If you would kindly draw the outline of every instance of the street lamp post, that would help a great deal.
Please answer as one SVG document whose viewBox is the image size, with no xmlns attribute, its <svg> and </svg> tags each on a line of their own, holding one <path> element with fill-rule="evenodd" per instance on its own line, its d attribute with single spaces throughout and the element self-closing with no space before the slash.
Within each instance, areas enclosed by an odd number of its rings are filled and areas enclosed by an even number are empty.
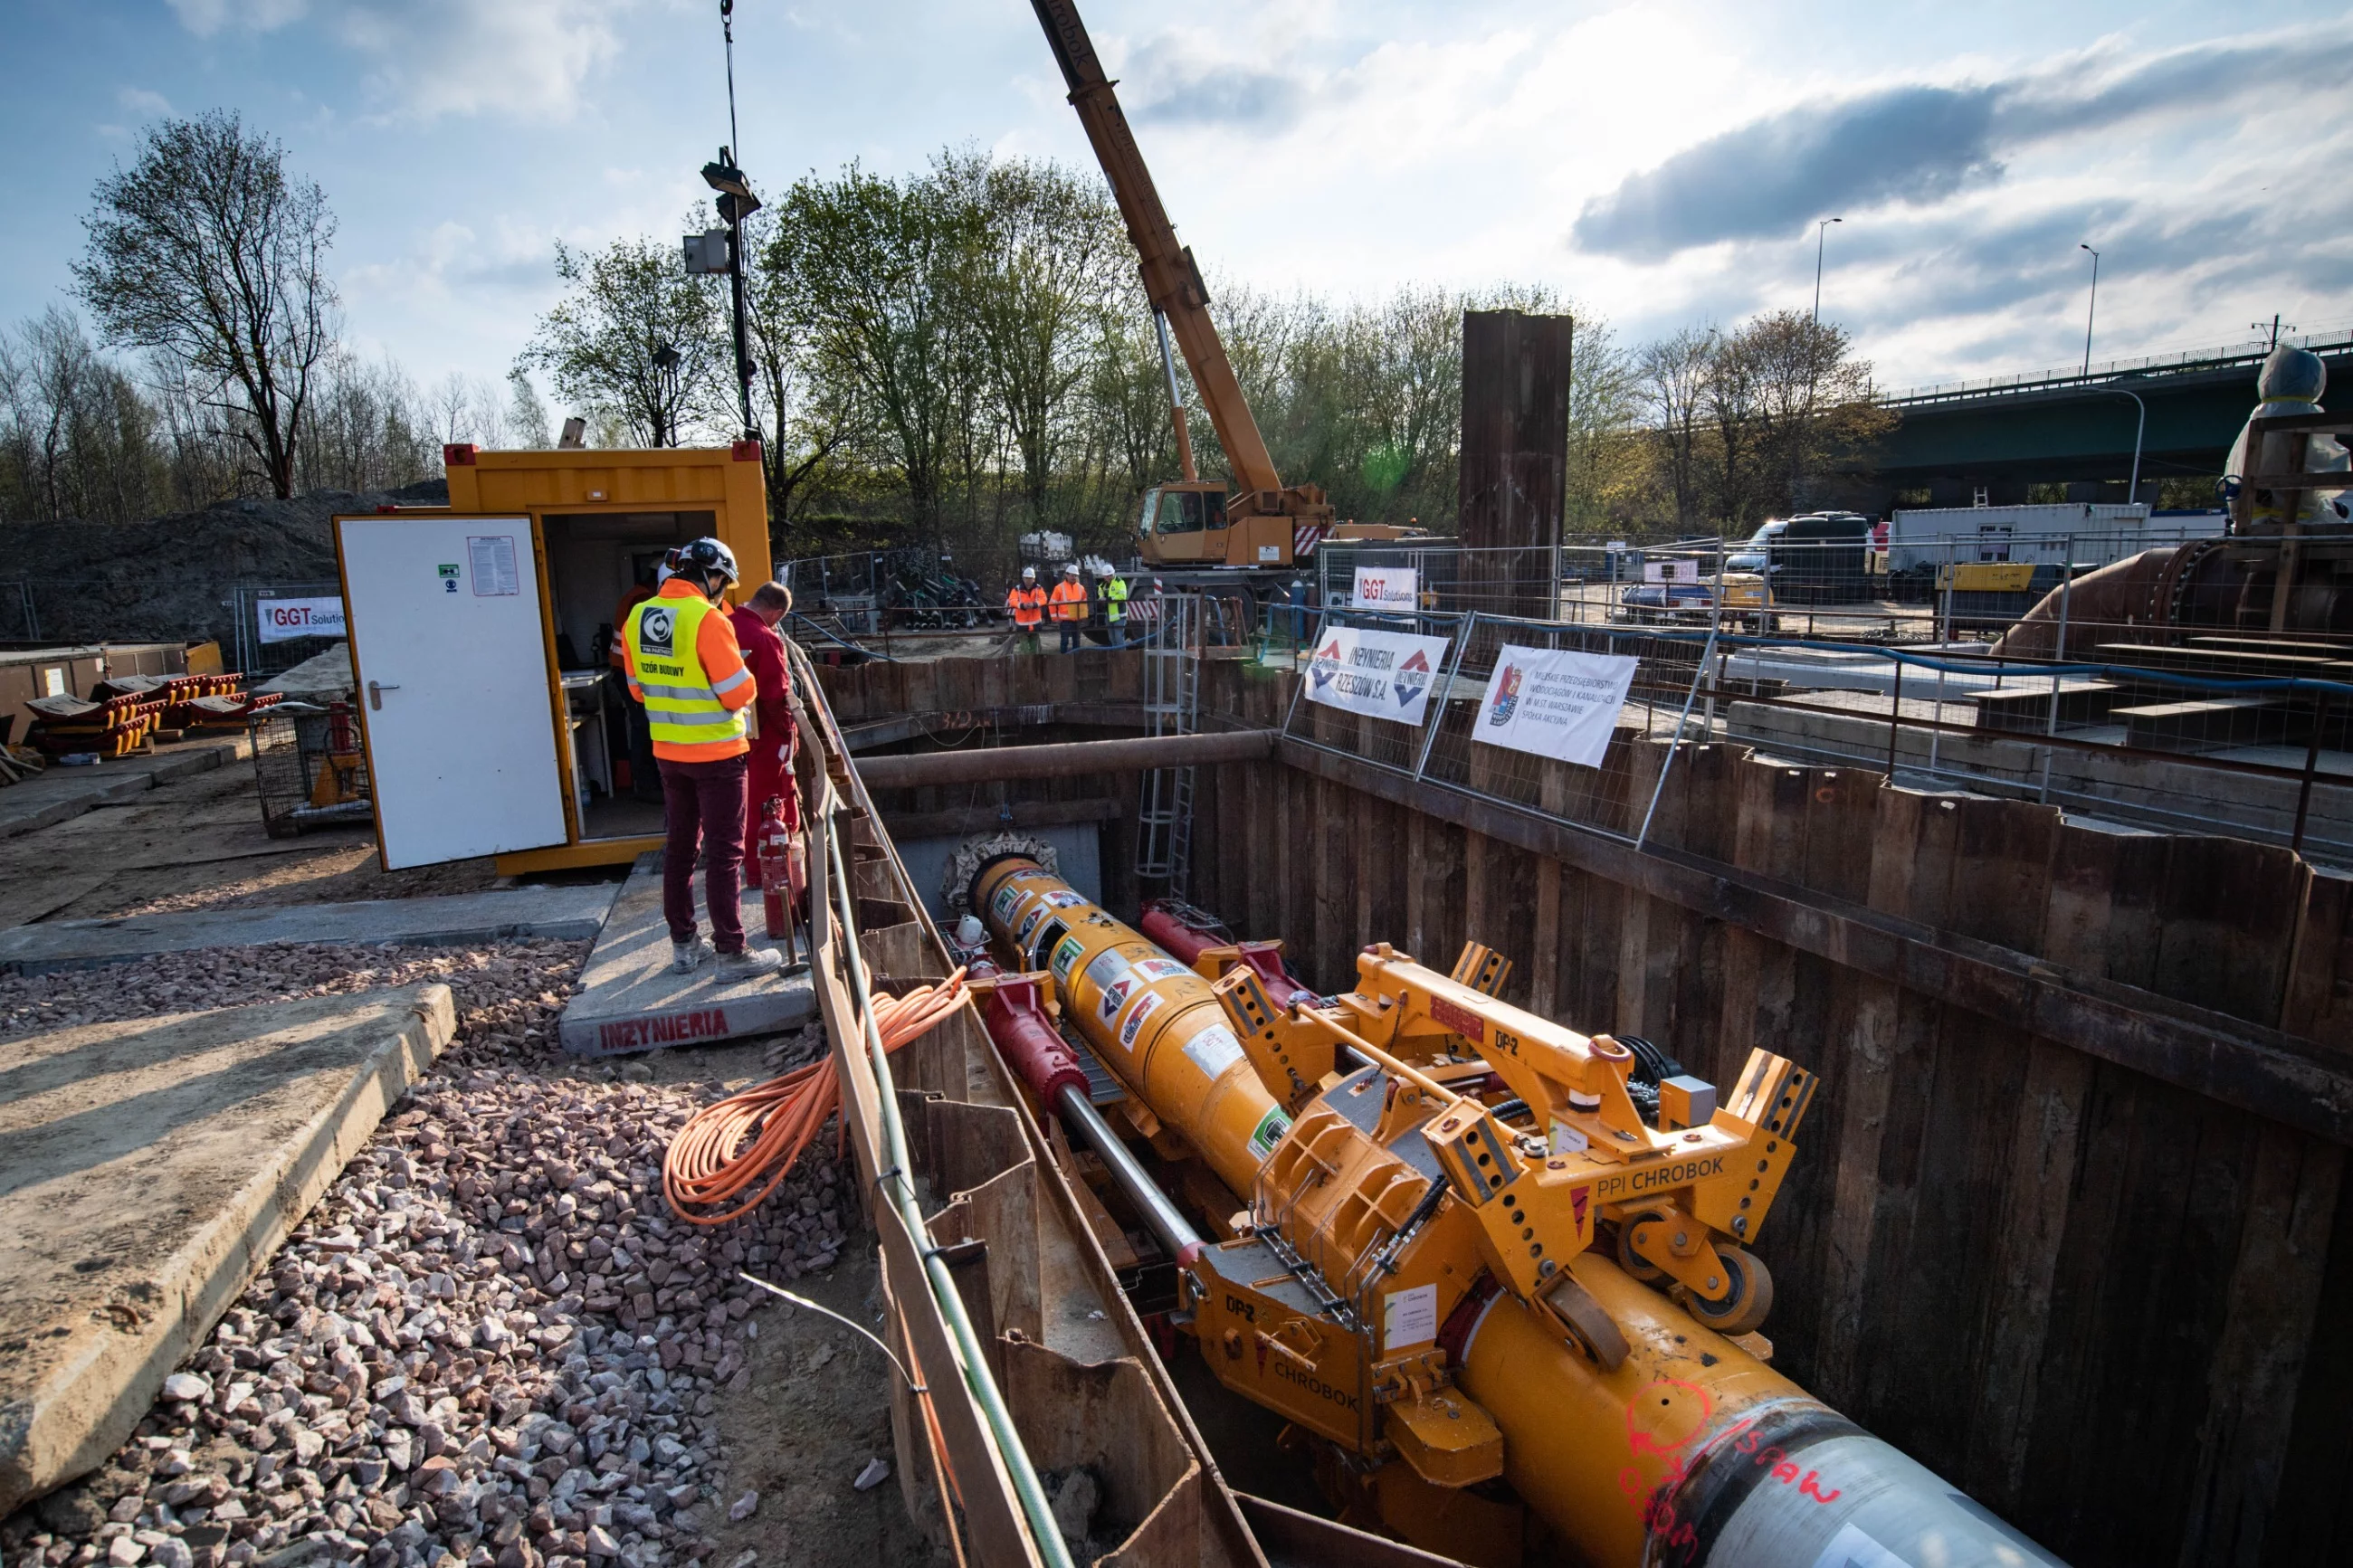
<svg viewBox="0 0 2353 1568">
<path fill-rule="evenodd" d="M 1818 221 L 1818 245 L 1817 273 L 1812 318 L 1814 324 L 1819 325 L 1820 305 L 1821 289 L 1824 248 L 1827 226 L 1842 223 L 1842 217 L 1833 217 Z"/>
<path fill-rule="evenodd" d="M 2086 335 L 2083 373 L 2088 376 L 2093 338 L 2093 329 L 2096 305 L 2096 286 L 2100 253 L 2084 242 L 2078 247 L 2091 255 L 2093 258 L 2090 303 L 2087 308 Z"/>
</svg>

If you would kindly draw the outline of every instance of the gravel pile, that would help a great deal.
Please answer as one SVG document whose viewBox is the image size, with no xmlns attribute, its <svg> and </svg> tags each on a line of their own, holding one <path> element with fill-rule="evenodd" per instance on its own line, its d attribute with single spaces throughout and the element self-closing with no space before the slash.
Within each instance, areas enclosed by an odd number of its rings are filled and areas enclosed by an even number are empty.
<svg viewBox="0 0 2353 1568">
<path fill-rule="evenodd" d="M 445 979 L 458 995 L 459 1039 L 386 1121 L 102 1470 L 0 1523 L 5 1559 L 60 1568 L 366 1563 L 370 1568 L 662 1568 L 711 1555 L 708 1531 L 757 1500 L 729 1495 L 714 1408 L 720 1388 L 745 1389 L 756 1293 L 735 1270 L 783 1281 L 835 1262 L 856 1207 L 854 1183 L 822 1139 L 788 1183 L 748 1220 L 706 1229 L 677 1222 L 660 1198 L 659 1164 L 669 1137 L 713 1089 L 640 1081 L 647 1068 L 575 1078 L 545 1045 L 586 944 L 543 942 L 459 950 L 263 949 L 179 955 L 99 971 L 0 981 L 0 1017 L 17 1029 L 249 1000 Z"/>
</svg>

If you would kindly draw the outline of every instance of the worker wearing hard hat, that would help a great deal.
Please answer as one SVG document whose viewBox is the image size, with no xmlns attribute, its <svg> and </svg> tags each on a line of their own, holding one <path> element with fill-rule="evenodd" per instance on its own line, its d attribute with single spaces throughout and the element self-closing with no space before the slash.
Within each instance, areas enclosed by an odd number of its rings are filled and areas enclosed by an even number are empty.
<svg viewBox="0 0 2353 1568">
<path fill-rule="evenodd" d="M 663 907 L 673 946 L 672 970 L 688 973 L 715 955 L 721 978 L 740 980 L 772 973 L 783 966 L 780 953 L 748 948 L 740 909 L 747 788 L 748 713 L 759 693 L 755 677 L 744 662 L 734 627 L 718 601 L 739 574 L 733 552 L 723 542 L 706 536 L 679 549 L 659 593 L 632 612 L 624 637 L 631 694 L 644 704 L 664 789 L 666 828 Z M 691 881 L 698 858 L 705 858 L 705 900 L 712 926 L 710 944 L 697 934 Z"/>
<path fill-rule="evenodd" d="M 1126 647 L 1126 606 L 1130 595 L 1126 582 L 1107 563 L 1099 566 L 1100 592 L 1104 608 L 1105 622 L 1110 634 L 1109 647 L 1115 649 Z"/>
<path fill-rule="evenodd" d="M 1019 583 L 1008 594 L 1007 606 L 1022 643 L 1022 652 L 1039 654 L 1040 631 L 1048 603 L 1047 591 L 1038 584 L 1036 566 L 1024 566 Z"/>
<path fill-rule="evenodd" d="M 1050 612 L 1059 630 L 1059 653 L 1074 652 L 1080 646 L 1082 626 L 1088 613 L 1089 595 L 1082 581 L 1080 565 L 1074 562 L 1065 565 L 1061 581 L 1057 584 L 1050 595 Z"/>
<path fill-rule="evenodd" d="M 744 864 L 755 867 L 761 810 L 767 800 L 780 798 L 791 786 L 786 777 L 797 736 L 789 699 L 790 679 L 785 645 L 776 626 L 792 609 L 792 593 L 781 583 L 773 581 L 761 584 L 744 604 L 728 612 L 747 668 L 752 671 L 756 697 L 751 709 L 744 849 Z"/>
</svg>

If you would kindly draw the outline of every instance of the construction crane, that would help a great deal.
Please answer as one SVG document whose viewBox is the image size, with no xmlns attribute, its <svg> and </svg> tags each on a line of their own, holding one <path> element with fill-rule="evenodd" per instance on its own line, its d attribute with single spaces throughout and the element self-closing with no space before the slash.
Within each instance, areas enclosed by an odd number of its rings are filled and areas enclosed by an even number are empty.
<svg viewBox="0 0 2353 1568">
<path fill-rule="evenodd" d="M 999 962 L 975 984 L 992 1038 L 1037 1098 L 1087 1148 L 1178 1273 L 1179 1301 L 1171 1317 L 1223 1386 L 1285 1417 L 1347 1521 L 1378 1523 L 1410 1542 L 1477 1565 L 1519 1565 L 1533 1549 L 1599 1568 L 1810 1568 L 1839 1563 L 2035 1568 L 2056 1561 L 1915 1461 L 1864 1432 L 1775 1371 L 1760 1328 L 1773 1302 L 1771 1276 L 1751 1250 L 1789 1168 L 1816 1079 L 1787 1058 L 1755 1049 L 1727 1098 L 1644 1041 L 1584 1035 L 1499 1000 L 1510 964 L 1476 943 L 1444 974 L 1383 943 L 1363 950 L 1353 991 L 1322 999 L 1287 973 L 1275 942 L 1236 942 L 1155 910 L 1139 933 L 1018 851 L 983 859 L 964 889 Z M 1170 1170 L 1193 1215 L 1145 1167 Z M 1090 1055 L 1112 1086 L 1091 1088 Z"/>
<path fill-rule="evenodd" d="M 1383 524 L 1335 526 L 1334 510 L 1319 485 L 1285 485 L 1278 473 L 1208 311 L 1209 295 L 1190 247 L 1180 244 L 1072 0 L 1032 0 L 1041 26 L 1139 258 L 1142 280 L 1152 309 L 1168 388 L 1181 475 L 1145 492 L 1138 518 L 1139 553 L 1154 566 L 1287 571 L 1325 538 L 1380 541 L 1429 536 L 1424 530 Z M 1233 485 L 1198 476 L 1171 351 L 1173 334 L 1229 466 Z"/>
</svg>

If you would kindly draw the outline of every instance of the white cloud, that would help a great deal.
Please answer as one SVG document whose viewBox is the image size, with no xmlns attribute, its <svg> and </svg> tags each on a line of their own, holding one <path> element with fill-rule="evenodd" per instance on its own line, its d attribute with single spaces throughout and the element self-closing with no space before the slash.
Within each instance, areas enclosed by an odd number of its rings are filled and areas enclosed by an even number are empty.
<svg viewBox="0 0 2353 1568">
<path fill-rule="evenodd" d="M 274 30 L 300 18 L 307 11 L 307 0 L 167 0 L 185 29 L 203 38 L 229 28 L 259 33 Z"/>
<path fill-rule="evenodd" d="M 621 53 L 621 24 L 633 0 L 345 0 L 335 21 L 341 37 L 373 62 L 366 80 L 388 119 L 428 121 L 442 115 L 493 114 L 542 121 L 572 119 L 581 108 L 583 84 Z"/>
<path fill-rule="evenodd" d="M 170 115 L 174 111 L 171 103 L 160 93 L 139 88 L 126 86 L 118 89 L 117 100 L 119 106 L 132 114 L 149 118 Z"/>
</svg>

